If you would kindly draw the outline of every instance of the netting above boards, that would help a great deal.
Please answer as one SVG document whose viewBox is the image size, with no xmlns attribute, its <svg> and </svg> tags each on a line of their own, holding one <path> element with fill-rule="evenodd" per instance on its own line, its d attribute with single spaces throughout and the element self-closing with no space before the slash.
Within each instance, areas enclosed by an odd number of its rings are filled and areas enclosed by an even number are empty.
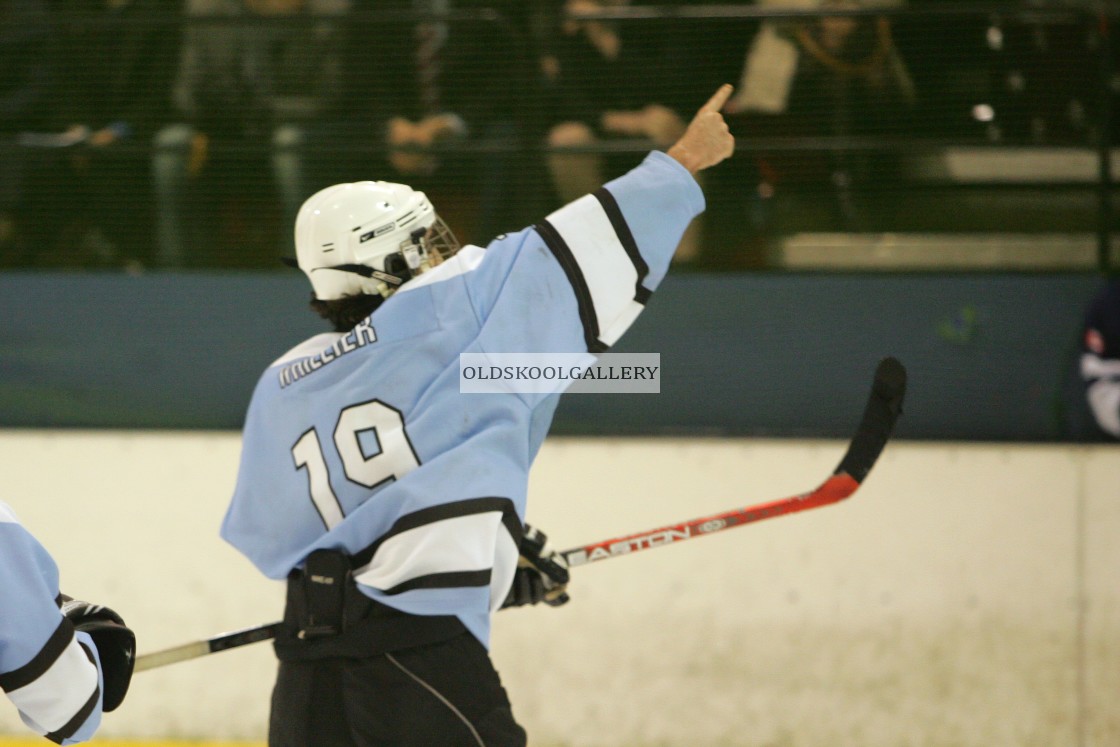
<svg viewBox="0 0 1120 747">
<path fill-rule="evenodd" d="M 922 3 L 905 6 L 840 3 L 785 8 L 768 3 L 478 2 L 467 0 L 190 0 L 177 10 L 158 0 L 94 3 L 71 0 L 26 0 L 7 11 L 17 32 L 0 37 L 0 94 L 10 103 L 0 120 L 0 264 L 23 267 L 273 267 L 292 250 L 291 226 L 300 202 L 319 188 L 340 181 L 383 178 L 423 188 L 462 239 L 477 243 L 524 225 L 636 163 L 648 149 L 670 145 L 698 106 L 724 81 L 738 87 L 725 113 L 740 143 L 735 158 L 703 175 L 709 209 L 681 248 L 680 261 L 707 270 L 804 267 L 825 254 L 841 269 L 871 255 L 914 265 L 967 265 L 977 257 L 994 267 L 1089 268 L 1107 263 L 1113 213 L 1111 145 L 1115 138 L 1116 45 L 1107 35 L 1117 19 L 1079 5 Z"/>
</svg>

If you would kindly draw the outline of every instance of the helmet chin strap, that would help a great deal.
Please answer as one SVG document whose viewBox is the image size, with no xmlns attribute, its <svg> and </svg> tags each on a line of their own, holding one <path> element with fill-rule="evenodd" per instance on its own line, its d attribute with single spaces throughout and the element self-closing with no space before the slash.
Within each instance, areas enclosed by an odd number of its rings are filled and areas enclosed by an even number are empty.
<svg viewBox="0 0 1120 747">
<path fill-rule="evenodd" d="M 387 298 L 408 279 L 399 275 L 382 271 L 365 265 L 357 264 L 344 264 L 329 267 L 317 268 L 312 271 L 331 270 L 353 273 L 367 279 L 368 283 L 362 283 L 363 291 L 372 295 L 380 295 Z"/>
<path fill-rule="evenodd" d="M 394 274 L 386 272 L 361 264 L 345 264 L 328 267 L 317 268 L 312 271 L 333 270 L 348 272 L 359 275 L 366 278 L 370 278 L 374 279 L 397 286 L 401 285 L 407 278 Z"/>
</svg>

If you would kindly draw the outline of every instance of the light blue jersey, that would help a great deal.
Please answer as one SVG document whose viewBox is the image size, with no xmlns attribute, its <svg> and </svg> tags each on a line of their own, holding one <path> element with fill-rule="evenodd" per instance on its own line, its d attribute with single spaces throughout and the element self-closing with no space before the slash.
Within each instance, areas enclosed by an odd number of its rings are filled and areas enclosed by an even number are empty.
<svg viewBox="0 0 1120 747">
<path fill-rule="evenodd" d="M 467 245 L 448 261 L 405 284 L 350 334 L 321 334 L 296 347 L 265 371 L 255 390 L 246 418 L 238 483 L 221 534 L 272 579 L 283 579 L 317 548 L 343 549 L 357 558 L 356 579 L 363 592 L 382 603 L 415 615 L 457 615 L 481 642 L 488 644 L 490 613 L 501 606 L 513 579 L 524 517 L 529 469 L 551 424 L 558 394 L 460 394 L 460 353 L 580 353 L 605 351 L 629 327 L 663 277 L 685 228 L 704 207 L 703 193 L 689 172 L 667 155 L 654 151 L 635 170 L 559 210 L 533 228 L 498 238 L 485 249 Z"/>
<path fill-rule="evenodd" d="M 73 744 L 89 740 L 99 726 L 101 714 L 101 679 L 96 649 L 87 633 L 78 633 L 59 610 L 59 572 L 50 555 L 18 521 L 10 507 L 0 502 L 0 686 L 17 708 L 24 723 L 37 733 L 61 744 Z"/>
</svg>

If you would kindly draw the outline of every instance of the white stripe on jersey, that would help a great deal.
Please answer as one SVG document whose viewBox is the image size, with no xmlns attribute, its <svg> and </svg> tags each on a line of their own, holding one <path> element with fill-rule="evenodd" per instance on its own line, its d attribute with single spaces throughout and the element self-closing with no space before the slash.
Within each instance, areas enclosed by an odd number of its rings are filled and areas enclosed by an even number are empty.
<svg viewBox="0 0 1120 747">
<path fill-rule="evenodd" d="M 601 328 L 599 337 L 600 341 L 611 347 L 631 325 L 644 308 L 643 304 L 631 299 L 617 317 L 605 320 L 610 323 L 605 328 Z M 600 316 L 600 325 L 604 321 Z"/>
<path fill-rule="evenodd" d="M 7 694 L 16 707 L 39 727 L 44 734 L 57 731 L 67 724 L 82 708 L 94 693 L 98 685 L 98 670 L 78 641 L 72 637 L 69 644 L 47 670 L 34 681 Z"/>
<path fill-rule="evenodd" d="M 19 521 L 14 512 L 7 504 L 0 502 L 0 523 L 14 523 L 18 525 Z"/>
<path fill-rule="evenodd" d="M 491 611 L 497 611 L 504 602 L 512 585 L 520 554 L 518 546 L 508 532 L 502 532 L 499 537 L 495 551 L 491 582 Z"/>
<path fill-rule="evenodd" d="M 503 516 L 501 510 L 446 518 L 393 535 L 379 546 L 370 563 L 356 572 L 355 581 L 383 591 L 392 589 L 413 579 L 434 574 L 490 570 L 494 564 L 495 540 L 499 529 L 508 538 L 502 522 Z M 464 538 L 478 538 L 478 542 L 464 542 Z"/>
<path fill-rule="evenodd" d="M 547 220 L 561 236 L 578 264 L 591 296 L 599 328 L 599 340 L 608 346 L 612 346 L 645 307 L 634 299 L 638 279 L 638 272 L 618 237 L 610 220 L 599 201 L 592 195 L 587 195 L 548 215 Z"/>
</svg>

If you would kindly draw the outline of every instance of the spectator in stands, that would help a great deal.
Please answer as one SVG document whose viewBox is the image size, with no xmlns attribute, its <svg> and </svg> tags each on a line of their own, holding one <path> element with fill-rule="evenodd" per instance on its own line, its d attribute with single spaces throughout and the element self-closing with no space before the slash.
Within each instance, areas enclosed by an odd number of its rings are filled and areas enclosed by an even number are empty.
<svg viewBox="0 0 1120 747">
<path fill-rule="evenodd" d="M 263 145 L 269 156 L 285 219 L 277 219 L 275 228 L 283 249 L 290 253 L 291 238 L 281 225 L 290 225 L 303 199 L 312 191 L 306 184 L 302 156 L 307 127 L 330 109 L 339 93 L 338 24 L 332 17 L 346 13 L 349 0 L 186 0 L 186 14 L 200 22 L 187 26 L 173 96 L 178 121 L 166 126 L 157 134 L 154 167 L 158 213 L 160 258 L 165 264 L 176 265 L 190 259 L 188 221 L 188 186 L 220 165 L 241 171 L 241 162 L 214 163 L 225 154 L 244 156 Z M 213 23 L 214 16 L 230 20 L 228 24 Z"/>
<path fill-rule="evenodd" d="M 346 90 L 334 115 L 320 130 L 320 142 L 349 144 L 332 159 L 323 159 L 316 177 L 317 186 L 363 179 L 372 173 L 384 180 L 406 182 L 430 195 L 441 207 L 441 215 L 462 240 L 481 240 L 511 228 L 523 170 L 517 168 L 519 140 L 514 107 L 526 94 L 527 61 L 515 42 L 526 4 L 511 0 L 354 0 L 345 48 L 343 78 Z M 353 151 L 371 153 L 370 159 L 353 158 Z"/>
<path fill-rule="evenodd" d="M 60 186 L 67 199 L 52 195 L 51 212 L 40 217 L 37 246 L 45 259 L 69 263 L 134 261 L 149 262 L 155 237 L 150 214 L 149 147 L 154 134 L 169 114 L 170 87 L 175 67 L 180 25 L 160 0 L 59 0 L 55 38 L 59 74 L 52 98 L 53 120 L 60 142 L 75 143 L 71 148 L 42 149 L 40 154 L 54 156 L 52 174 L 57 194 Z M 58 214 L 61 204 L 67 204 L 63 215 Z"/>
<path fill-rule="evenodd" d="M 558 9 L 555 32 L 545 35 L 548 50 L 540 62 L 546 94 L 544 102 L 548 145 L 552 148 L 585 147 L 606 139 L 624 137 L 653 141 L 658 147 L 668 147 L 682 134 L 687 123 L 678 111 L 666 105 L 655 83 L 659 61 L 656 28 L 640 28 L 586 17 L 610 8 L 628 4 L 626 0 L 563 0 Z M 558 199 L 566 204 L 602 184 L 603 158 L 595 153 L 551 153 L 548 158 L 548 167 Z M 637 162 L 645 151 L 645 142 L 626 158 Z"/>
<path fill-rule="evenodd" d="M 684 132 L 687 122 L 672 94 L 676 79 L 667 74 L 673 42 L 670 28 L 659 22 L 637 24 L 596 18 L 595 14 L 628 5 L 630 0 L 555 0 L 549 30 L 543 37 L 545 50 L 540 62 L 544 96 L 543 116 L 549 150 L 546 161 L 555 200 L 564 204 L 596 189 L 606 172 L 625 171 L 638 163 L 651 142 L 658 148 L 668 147 Z M 686 233 L 676 256 L 678 260 L 691 258 L 697 251 L 698 223 L 694 223 Z M 635 140 L 633 151 L 607 155 L 590 151 L 594 146 L 609 141 L 618 142 L 625 139 Z"/>
<path fill-rule="evenodd" d="M 780 234 L 803 230 L 869 230 L 854 195 L 862 189 L 879 190 L 893 177 L 894 159 L 885 151 L 869 154 L 844 148 L 843 137 L 874 137 L 904 132 L 910 123 L 916 94 L 907 68 L 892 38 L 890 21 L 886 17 L 854 14 L 828 15 L 827 10 L 859 10 L 857 0 L 822 0 L 820 16 L 765 20 L 748 46 L 736 93 L 727 112 L 740 123 L 739 130 L 757 135 L 838 139 L 834 144 L 765 154 L 755 159 L 739 159 L 726 169 L 711 172 L 710 221 L 726 229 L 723 234 L 705 243 L 707 263 L 722 266 L 765 262 L 744 246 L 741 237 L 749 233 Z"/>
<path fill-rule="evenodd" d="M 1085 400 L 1100 434 L 1112 439 L 1120 439 L 1120 278 L 1113 278 L 1093 299 L 1088 309 L 1082 331 L 1080 370 Z"/>
<path fill-rule="evenodd" d="M 18 133 L 46 127 L 50 104 L 49 91 L 51 80 L 49 9 L 44 0 L 0 0 L 0 263 L 11 264 L 25 261 L 26 242 L 21 233 L 20 218 L 28 152 L 17 145 Z"/>
</svg>

